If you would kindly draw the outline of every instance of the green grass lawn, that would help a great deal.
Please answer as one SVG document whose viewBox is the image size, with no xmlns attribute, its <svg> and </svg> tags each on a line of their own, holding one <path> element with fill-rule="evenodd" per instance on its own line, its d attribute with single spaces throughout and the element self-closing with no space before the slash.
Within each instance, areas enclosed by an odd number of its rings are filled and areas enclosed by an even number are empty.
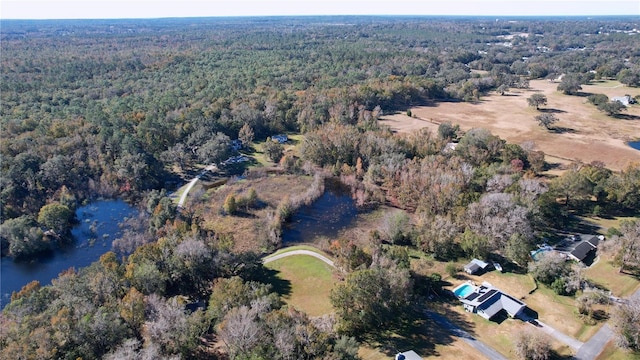
<svg viewBox="0 0 640 360">
<path fill-rule="evenodd" d="M 621 349 L 617 346 L 611 340 L 606 346 L 600 355 L 595 359 L 600 360 L 640 360 L 640 354 L 635 354 Z"/>
<path fill-rule="evenodd" d="M 618 273 L 619 267 L 611 263 L 610 259 L 601 256 L 597 263 L 593 265 L 588 269 L 584 271 L 585 276 L 599 285 L 611 291 L 614 296 L 622 297 L 626 297 L 632 294 L 638 287 L 640 283 L 637 279 L 630 275 Z"/>
<path fill-rule="evenodd" d="M 290 283 L 290 292 L 283 297 L 287 304 L 307 313 L 310 316 L 317 316 L 332 313 L 333 309 L 330 302 L 329 297 L 330 292 L 335 282 L 333 275 L 333 269 L 325 263 L 311 256 L 305 255 L 295 255 L 268 263 L 265 266 L 277 272 L 277 277 Z"/>
</svg>

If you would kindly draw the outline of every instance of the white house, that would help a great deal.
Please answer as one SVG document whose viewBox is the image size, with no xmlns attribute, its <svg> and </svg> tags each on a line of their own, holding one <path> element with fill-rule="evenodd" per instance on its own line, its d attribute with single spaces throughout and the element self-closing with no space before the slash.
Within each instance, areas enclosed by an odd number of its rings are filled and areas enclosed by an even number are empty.
<svg viewBox="0 0 640 360">
<path fill-rule="evenodd" d="M 611 101 L 617 101 L 621 103 L 625 106 L 629 106 L 629 105 L 634 103 L 634 99 L 629 95 L 624 95 L 626 96 L 617 97 L 613 97 L 612 96 Z"/>
<path fill-rule="evenodd" d="M 476 313 L 486 319 L 489 320 L 503 310 L 512 318 L 518 317 L 526 307 L 526 304 L 494 287 L 485 281 L 481 286 L 477 287 L 466 283 L 457 287 L 454 292 L 463 304 L 465 310 L 469 312 Z M 471 288 L 465 291 L 464 288 Z"/>
</svg>

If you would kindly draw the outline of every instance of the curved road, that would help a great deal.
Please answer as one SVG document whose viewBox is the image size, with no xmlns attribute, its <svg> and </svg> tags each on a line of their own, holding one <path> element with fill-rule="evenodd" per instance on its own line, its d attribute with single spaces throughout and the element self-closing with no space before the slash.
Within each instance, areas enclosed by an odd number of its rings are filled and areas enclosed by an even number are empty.
<svg viewBox="0 0 640 360">
<path fill-rule="evenodd" d="M 306 255 L 311 256 L 318 259 L 335 268 L 336 267 L 333 261 L 322 255 L 318 253 L 312 251 L 306 250 L 294 250 L 292 251 L 284 252 L 279 254 L 270 256 L 263 258 L 263 263 L 266 264 L 270 262 L 278 260 L 289 256 L 298 255 Z"/>
<path fill-rule="evenodd" d="M 198 180 L 207 172 L 209 171 L 213 171 L 217 169 L 216 165 L 212 164 L 212 165 L 207 166 L 202 172 L 191 180 L 183 192 L 180 198 L 177 206 L 178 208 L 182 208 L 189 192 L 193 187 Z"/>
</svg>

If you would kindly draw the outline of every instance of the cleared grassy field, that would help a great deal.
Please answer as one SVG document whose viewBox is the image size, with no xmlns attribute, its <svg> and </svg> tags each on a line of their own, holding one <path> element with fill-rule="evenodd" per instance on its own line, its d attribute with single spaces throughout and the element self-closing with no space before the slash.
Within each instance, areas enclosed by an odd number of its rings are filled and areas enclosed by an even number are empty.
<svg viewBox="0 0 640 360">
<path fill-rule="evenodd" d="M 633 293 L 640 285 L 640 281 L 632 276 L 619 273 L 619 266 L 612 264 L 612 263 L 610 258 L 601 256 L 597 263 L 586 269 L 584 273 L 586 277 L 601 286 L 611 291 L 615 297 L 627 297 Z"/>
<path fill-rule="evenodd" d="M 513 89 L 504 96 L 489 94 L 476 103 L 446 102 L 437 103 L 433 106 L 423 106 L 411 108 L 413 118 L 400 113 L 393 115 L 384 116 L 381 122 L 400 132 L 409 132 L 425 127 L 435 130 L 440 122 L 449 122 L 460 125 L 463 130 L 480 127 L 485 128 L 512 143 L 520 144 L 526 141 L 534 141 L 537 149 L 554 158 L 574 161 L 579 160 L 587 163 L 598 160 L 604 162 L 607 167 L 616 170 L 621 170 L 634 161 L 640 161 L 640 154 L 625 143 L 640 136 L 640 105 L 633 105 L 623 112 L 621 118 L 612 118 L 598 111 L 595 106 L 588 104 L 585 96 L 571 96 L 562 94 L 556 90 L 558 84 L 543 80 L 530 81 L 530 89 L 526 90 Z M 605 81 L 583 86 L 582 94 L 590 94 L 603 93 L 610 97 L 628 94 L 632 96 L 640 95 L 640 88 L 630 88 L 613 81 Z M 539 126 L 533 118 L 544 111 L 556 115 L 560 120 L 556 125 L 558 131 L 550 132 Z M 528 106 L 526 99 L 536 92 L 544 94 L 549 102 L 538 111 Z"/>
<path fill-rule="evenodd" d="M 333 309 L 330 302 L 329 297 L 330 292 L 335 282 L 332 268 L 323 262 L 311 256 L 305 255 L 293 255 L 269 263 L 265 265 L 268 268 L 277 271 L 277 277 L 290 283 L 291 289 L 289 294 L 284 295 L 284 299 L 288 305 L 305 312 L 310 316 L 319 316 L 332 313 Z"/>
<path fill-rule="evenodd" d="M 640 360 L 640 354 L 634 354 L 630 352 L 623 350 L 618 347 L 611 340 L 606 346 L 602 352 L 597 358 L 597 360 Z"/>
</svg>

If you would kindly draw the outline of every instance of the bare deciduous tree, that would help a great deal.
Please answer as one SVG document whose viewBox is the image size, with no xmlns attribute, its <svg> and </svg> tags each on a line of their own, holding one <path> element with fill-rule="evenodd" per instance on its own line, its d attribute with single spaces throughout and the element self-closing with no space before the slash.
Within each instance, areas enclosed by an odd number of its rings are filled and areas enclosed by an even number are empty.
<svg viewBox="0 0 640 360">
<path fill-rule="evenodd" d="M 476 234 L 484 236 L 490 239 L 490 247 L 493 249 L 503 248 L 509 239 L 515 234 L 519 234 L 525 238 L 530 237 L 532 232 L 530 223 L 528 217 L 529 213 L 526 207 L 516 204 L 512 195 L 504 193 L 491 193 L 483 196 L 479 202 L 473 203 L 467 208 L 466 217 L 466 225 Z"/>
<path fill-rule="evenodd" d="M 612 311 L 611 322 L 614 330 L 617 335 L 617 341 L 618 345 L 624 348 L 632 349 L 633 351 L 640 352 L 640 300 L 636 299 L 633 299 L 624 304 L 619 305 Z"/>
<path fill-rule="evenodd" d="M 522 331 L 516 335 L 515 342 L 515 352 L 519 359 L 526 360 L 545 360 L 549 358 L 551 354 L 551 341 L 547 335 L 539 331 Z"/>
<path fill-rule="evenodd" d="M 225 317 L 223 322 L 220 327 L 219 336 L 223 342 L 231 359 L 234 359 L 245 353 L 249 353 L 260 341 L 260 327 L 257 319 L 258 313 L 256 309 L 245 306 L 232 309 Z"/>
</svg>

